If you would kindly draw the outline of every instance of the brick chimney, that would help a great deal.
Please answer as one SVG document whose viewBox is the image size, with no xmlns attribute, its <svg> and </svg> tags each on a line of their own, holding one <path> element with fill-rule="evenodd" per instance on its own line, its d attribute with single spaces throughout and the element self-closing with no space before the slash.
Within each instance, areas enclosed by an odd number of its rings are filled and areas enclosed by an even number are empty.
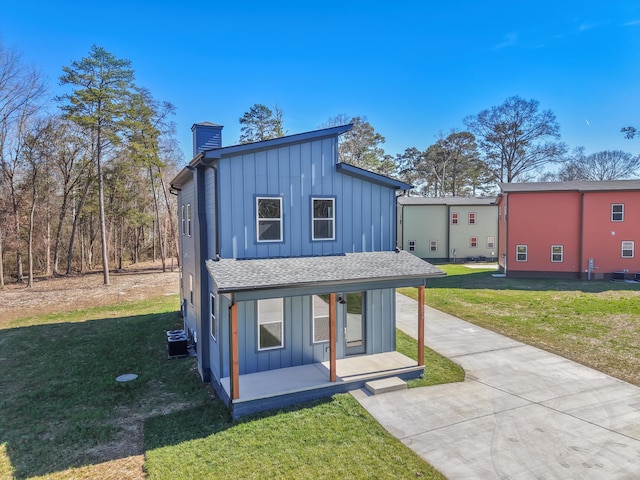
<svg viewBox="0 0 640 480">
<path fill-rule="evenodd" d="M 215 148 L 220 148 L 222 145 L 222 137 L 221 133 L 224 126 L 208 122 L 201 122 L 193 125 L 191 129 L 193 134 L 193 155 L 194 157 L 203 151 Z"/>
</svg>

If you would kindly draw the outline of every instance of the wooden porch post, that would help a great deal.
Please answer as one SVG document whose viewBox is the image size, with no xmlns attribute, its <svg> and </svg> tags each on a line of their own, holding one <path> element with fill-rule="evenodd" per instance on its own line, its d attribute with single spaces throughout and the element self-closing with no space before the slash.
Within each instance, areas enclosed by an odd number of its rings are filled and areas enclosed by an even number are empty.
<svg viewBox="0 0 640 480">
<path fill-rule="evenodd" d="M 336 382 L 336 360 L 337 328 L 336 315 L 337 317 L 336 308 L 336 294 L 332 292 L 329 296 L 329 327 L 330 371 L 330 382 Z"/>
<path fill-rule="evenodd" d="M 418 287 L 418 365 L 423 367 L 425 363 L 424 358 L 424 311 L 425 291 L 425 287 L 422 285 Z"/>
<path fill-rule="evenodd" d="M 239 388 L 239 371 L 238 348 L 238 307 L 237 303 L 233 303 L 231 307 L 231 366 L 230 364 L 231 372 L 230 379 L 231 397 L 232 401 L 238 399 L 240 395 Z"/>
</svg>

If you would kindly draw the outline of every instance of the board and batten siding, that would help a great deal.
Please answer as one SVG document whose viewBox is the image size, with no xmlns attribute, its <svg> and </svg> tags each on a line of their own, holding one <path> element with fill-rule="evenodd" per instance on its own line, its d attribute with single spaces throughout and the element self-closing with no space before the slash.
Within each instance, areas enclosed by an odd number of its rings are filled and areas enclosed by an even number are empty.
<svg viewBox="0 0 640 480">
<path fill-rule="evenodd" d="M 218 199 L 220 250 L 221 258 L 258 258 L 327 255 L 351 252 L 391 250 L 395 247 L 395 189 L 371 183 L 336 171 L 337 139 L 329 138 L 285 146 L 279 148 L 219 159 L 216 164 L 220 178 Z M 258 243 L 256 239 L 256 200 L 257 196 L 277 196 L 282 198 L 283 216 L 283 241 Z M 315 196 L 335 198 L 335 240 L 312 241 L 312 200 Z"/>
<path fill-rule="evenodd" d="M 238 301 L 238 311 L 239 369 L 241 375 L 252 373 L 321 362 L 329 360 L 328 342 L 314 343 L 312 336 L 312 296 L 304 296 L 284 297 L 284 347 L 265 351 L 258 351 L 256 301 Z M 390 289 L 365 291 L 365 332 L 366 354 L 384 353 L 395 350 L 395 289 Z M 217 347 L 211 349 L 211 369 L 215 378 L 219 379 L 230 375 L 228 346 L 229 342 L 229 301 L 225 296 L 221 296 L 219 312 L 219 338 Z M 344 304 L 337 304 L 337 358 L 345 358 L 344 341 L 344 334 L 346 311 Z M 218 363 L 222 363 L 222 369 L 218 368 Z"/>
<path fill-rule="evenodd" d="M 182 271 L 180 289 L 181 287 L 181 304 L 187 308 L 183 311 L 185 327 L 194 331 L 196 330 L 196 317 L 195 304 L 190 303 L 190 275 L 194 280 L 194 298 L 198 293 L 195 283 L 195 271 L 196 267 L 195 260 L 195 237 L 193 234 L 193 223 L 195 220 L 195 182 L 191 179 L 182 186 L 178 196 L 178 221 L 179 243 L 181 263 L 180 267 Z M 184 205 L 185 211 L 185 217 L 187 205 L 191 205 L 192 213 L 192 235 L 183 234 L 182 225 L 182 208 Z"/>
</svg>

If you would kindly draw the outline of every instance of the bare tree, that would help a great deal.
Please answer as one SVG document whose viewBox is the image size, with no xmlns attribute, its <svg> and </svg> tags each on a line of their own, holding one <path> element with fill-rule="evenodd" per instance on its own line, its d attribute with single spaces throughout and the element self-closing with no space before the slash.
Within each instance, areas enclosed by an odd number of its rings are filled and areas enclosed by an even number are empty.
<svg viewBox="0 0 640 480">
<path fill-rule="evenodd" d="M 550 110 L 539 111 L 539 102 L 535 100 L 525 100 L 518 96 L 514 96 L 507 99 L 501 104 L 464 119 L 465 126 L 476 136 L 480 149 L 484 154 L 484 159 L 498 181 L 508 183 L 524 177 L 528 174 L 550 163 L 562 161 L 567 146 L 556 141 L 560 138 L 560 129 L 555 116 Z"/>
<path fill-rule="evenodd" d="M 634 156 L 629 153 L 618 150 L 608 150 L 586 155 L 583 148 L 581 147 L 575 150 L 570 160 L 554 175 L 546 176 L 547 179 L 552 178 L 558 181 L 571 181 L 575 180 L 598 181 L 604 181 L 626 179 L 637 177 L 640 171 L 640 156 Z"/>
</svg>

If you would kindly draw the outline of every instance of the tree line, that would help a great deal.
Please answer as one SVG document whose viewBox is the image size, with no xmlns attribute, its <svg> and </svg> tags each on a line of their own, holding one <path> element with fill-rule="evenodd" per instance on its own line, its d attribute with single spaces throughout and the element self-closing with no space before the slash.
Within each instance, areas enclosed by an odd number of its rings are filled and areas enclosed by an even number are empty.
<svg viewBox="0 0 640 480">
<path fill-rule="evenodd" d="M 452 129 L 439 134 L 435 142 L 424 150 L 410 146 L 394 157 L 385 153 L 383 146 L 385 139 L 363 116 L 350 117 L 346 115 L 339 115 L 328 120 L 322 127 L 353 123 L 352 130 L 342 135 L 339 141 L 339 155 L 341 161 L 386 175 L 401 179 L 414 186 L 414 194 L 429 196 L 473 196 L 490 194 L 497 192 L 497 183 L 523 182 L 527 181 L 614 180 L 639 176 L 640 157 L 620 150 L 612 150 L 586 154 L 584 148 L 579 147 L 569 151 L 567 145 L 560 141 L 560 127 L 552 110 L 542 110 L 537 100 L 527 100 L 515 95 L 500 104 L 464 118 L 465 130 Z M 275 111 L 262 104 L 256 104 L 240 118 L 241 128 L 241 144 L 286 135 L 283 123 L 284 112 L 276 104 Z M 638 135 L 635 127 L 626 127 L 621 130 L 628 139 Z M 546 170 L 553 166 L 557 169 L 553 173 Z"/>
<path fill-rule="evenodd" d="M 176 200 L 168 191 L 168 182 L 175 174 L 182 159 L 174 136 L 173 105 L 156 100 L 147 89 L 135 84 L 131 61 L 118 58 L 101 47 L 93 46 L 87 56 L 63 68 L 59 81 L 68 93 L 50 98 L 45 80 L 36 69 L 25 64 L 18 53 L 0 43 L 0 287 L 5 286 L 5 277 L 32 286 L 35 272 L 48 276 L 77 273 L 102 268 L 105 284 L 109 284 L 109 267 L 123 268 L 123 264 L 161 258 L 165 271 L 168 259 L 177 256 L 175 205 Z"/>
</svg>

